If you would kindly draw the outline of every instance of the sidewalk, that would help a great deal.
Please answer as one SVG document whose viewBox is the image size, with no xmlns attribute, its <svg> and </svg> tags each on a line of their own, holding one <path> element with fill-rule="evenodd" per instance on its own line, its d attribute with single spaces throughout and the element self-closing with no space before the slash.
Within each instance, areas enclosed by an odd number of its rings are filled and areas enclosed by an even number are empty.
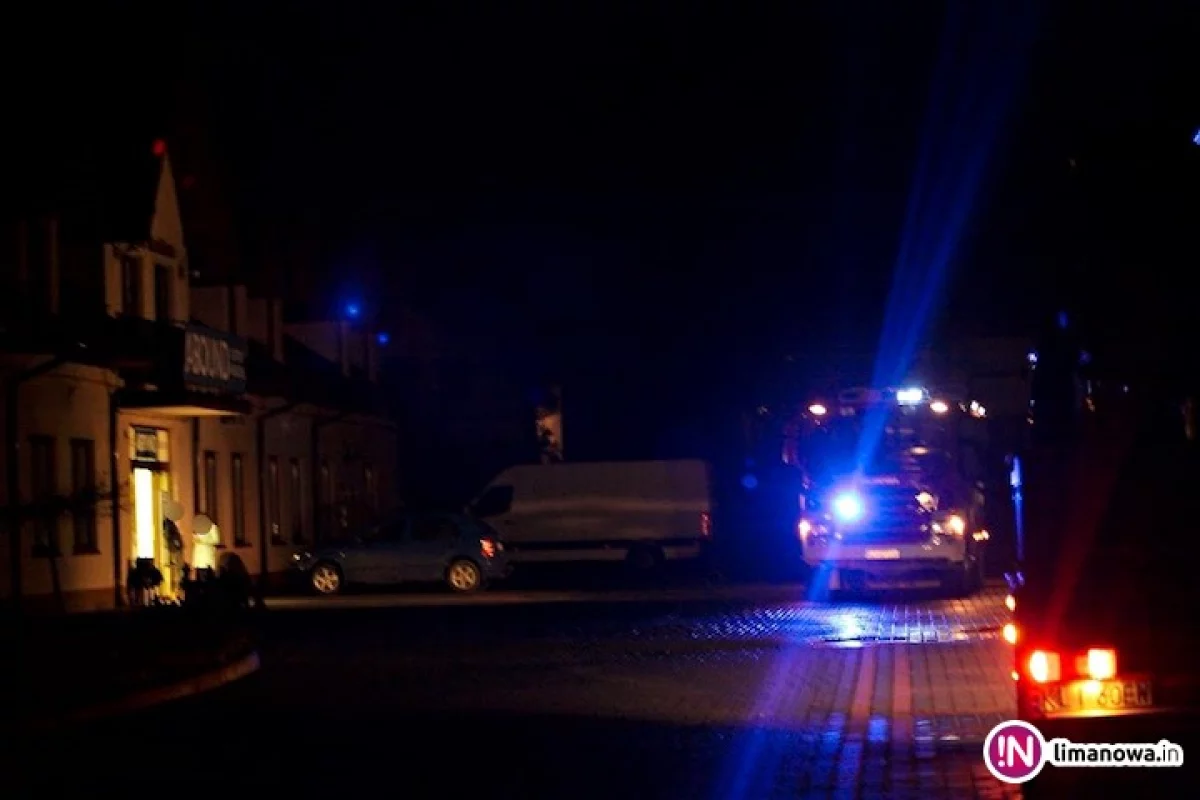
<svg viewBox="0 0 1200 800">
<path fill-rule="evenodd" d="M 0 679 L 10 691 L 14 725 L 25 730 L 47 730 L 99 717 L 122 713 L 220 686 L 258 669 L 254 634 L 248 619 L 240 616 L 219 616 L 176 608 L 144 610 L 5 619 L 4 629 L 15 657 L 0 664 Z"/>
</svg>

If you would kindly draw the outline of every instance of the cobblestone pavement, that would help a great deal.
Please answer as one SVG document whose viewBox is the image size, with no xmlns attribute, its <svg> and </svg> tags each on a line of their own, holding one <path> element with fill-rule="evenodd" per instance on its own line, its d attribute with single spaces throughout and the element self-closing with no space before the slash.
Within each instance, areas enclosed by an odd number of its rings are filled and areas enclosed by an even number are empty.
<svg viewBox="0 0 1200 800">
<path fill-rule="evenodd" d="M 212 738 L 230 758 L 223 770 L 239 769 L 240 786 L 269 785 L 302 797 L 403 779 L 402 795 L 421 797 L 471 790 L 506 797 L 1018 797 L 1020 792 L 989 777 L 979 756 L 982 738 L 994 723 L 1013 714 L 1006 645 L 995 635 L 1004 618 L 1003 593 L 992 590 L 970 600 L 891 600 L 833 605 L 783 599 L 676 603 L 668 607 L 614 606 L 548 610 L 388 610 L 320 615 L 271 615 L 263 651 L 264 671 L 251 681 L 171 713 L 165 710 L 82 734 L 90 741 L 157 743 L 153 730 L 172 730 L 166 741 L 183 753 Z M 174 757 L 150 753 L 146 763 L 172 763 Z M 315 766 L 333 760 L 333 773 Z"/>
</svg>

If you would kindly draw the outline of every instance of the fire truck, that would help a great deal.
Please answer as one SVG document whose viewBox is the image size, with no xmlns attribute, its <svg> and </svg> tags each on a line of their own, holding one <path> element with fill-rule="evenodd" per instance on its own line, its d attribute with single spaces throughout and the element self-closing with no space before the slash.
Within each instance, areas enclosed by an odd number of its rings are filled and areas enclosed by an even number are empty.
<svg viewBox="0 0 1200 800">
<path fill-rule="evenodd" d="M 1200 745 L 1200 672 L 1194 662 L 1200 650 L 1196 581 L 1200 555 L 1200 451 L 1197 447 L 1196 374 L 1180 374 L 1149 357 L 1084 346 L 1066 325 L 1042 342 L 1034 370 L 1031 439 L 1012 460 L 1012 483 L 1018 517 L 1017 564 L 1008 576 L 1013 619 L 1003 631 L 1012 646 L 1018 718 L 1034 724 L 1047 740 L 1061 737 L 1076 742 L 1172 742 L 1186 747 Z M 1081 772 L 1105 773 L 1105 792 L 1127 777 L 1140 789 L 1149 780 L 1169 779 L 1182 770 L 1073 770 L 1048 767 L 1034 778 L 1027 795 L 1061 796 L 1056 781 L 1079 781 Z"/>
<path fill-rule="evenodd" d="M 800 409 L 785 431 L 783 460 L 801 473 L 796 533 L 815 584 L 834 592 L 889 588 L 946 587 L 959 596 L 981 589 L 984 578 L 984 557 L 989 536 L 983 525 L 984 487 L 981 462 L 986 448 L 985 408 L 981 404 L 922 386 L 884 389 L 850 388 L 813 401 Z"/>
<path fill-rule="evenodd" d="M 1199 152 L 1159 139 L 1133 147 L 1103 148 L 1074 188 L 1095 208 L 1109 206 L 1120 212 L 1121 226 L 1112 230 L 1093 221 L 1086 233 L 1110 263 L 1066 264 L 1035 282 L 1043 320 L 1036 349 L 1030 353 L 1032 401 L 1027 441 L 1013 454 L 1011 476 L 1018 535 L 1015 567 L 1009 571 L 1011 621 L 1003 631 L 1013 650 L 1012 672 L 1018 718 L 1035 726 L 1046 740 L 1062 737 L 1076 743 L 1175 743 L 1186 751 L 1200 745 L 1200 580 L 1200 439 L 1197 435 L 1200 370 L 1195 292 L 1174 266 L 1195 261 L 1196 186 L 1200 184 Z M 1070 769 L 1047 765 L 1023 788 L 1026 796 L 1089 796 L 1082 783 L 1095 780 L 1095 796 L 1173 797 L 1195 794 L 1196 768 L 1185 763 L 1180 769 Z M 1167 177 L 1176 189 L 1164 193 L 1158 184 Z M 1153 166 L 1135 176 L 1130 165 Z"/>
</svg>

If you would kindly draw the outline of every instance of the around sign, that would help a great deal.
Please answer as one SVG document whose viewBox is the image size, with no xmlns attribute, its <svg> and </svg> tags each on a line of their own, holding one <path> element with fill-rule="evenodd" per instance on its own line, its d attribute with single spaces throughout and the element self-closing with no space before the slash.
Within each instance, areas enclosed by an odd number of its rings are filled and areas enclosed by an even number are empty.
<svg viewBox="0 0 1200 800">
<path fill-rule="evenodd" d="M 245 391 L 246 377 L 245 366 L 247 349 L 241 339 L 221 332 L 193 325 L 185 330 L 183 360 L 183 381 L 188 388 L 228 394 L 240 394 Z"/>
</svg>

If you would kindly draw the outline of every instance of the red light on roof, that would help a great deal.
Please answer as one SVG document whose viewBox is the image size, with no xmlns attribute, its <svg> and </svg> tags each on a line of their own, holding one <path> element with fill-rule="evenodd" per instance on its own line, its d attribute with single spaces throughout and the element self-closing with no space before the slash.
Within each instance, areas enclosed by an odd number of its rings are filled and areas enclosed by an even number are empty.
<svg viewBox="0 0 1200 800">
<path fill-rule="evenodd" d="M 166 145 L 165 141 L 161 139 L 154 140 L 152 147 L 152 151 L 155 156 L 163 156 L 166 152 Z"/>
</svg>

